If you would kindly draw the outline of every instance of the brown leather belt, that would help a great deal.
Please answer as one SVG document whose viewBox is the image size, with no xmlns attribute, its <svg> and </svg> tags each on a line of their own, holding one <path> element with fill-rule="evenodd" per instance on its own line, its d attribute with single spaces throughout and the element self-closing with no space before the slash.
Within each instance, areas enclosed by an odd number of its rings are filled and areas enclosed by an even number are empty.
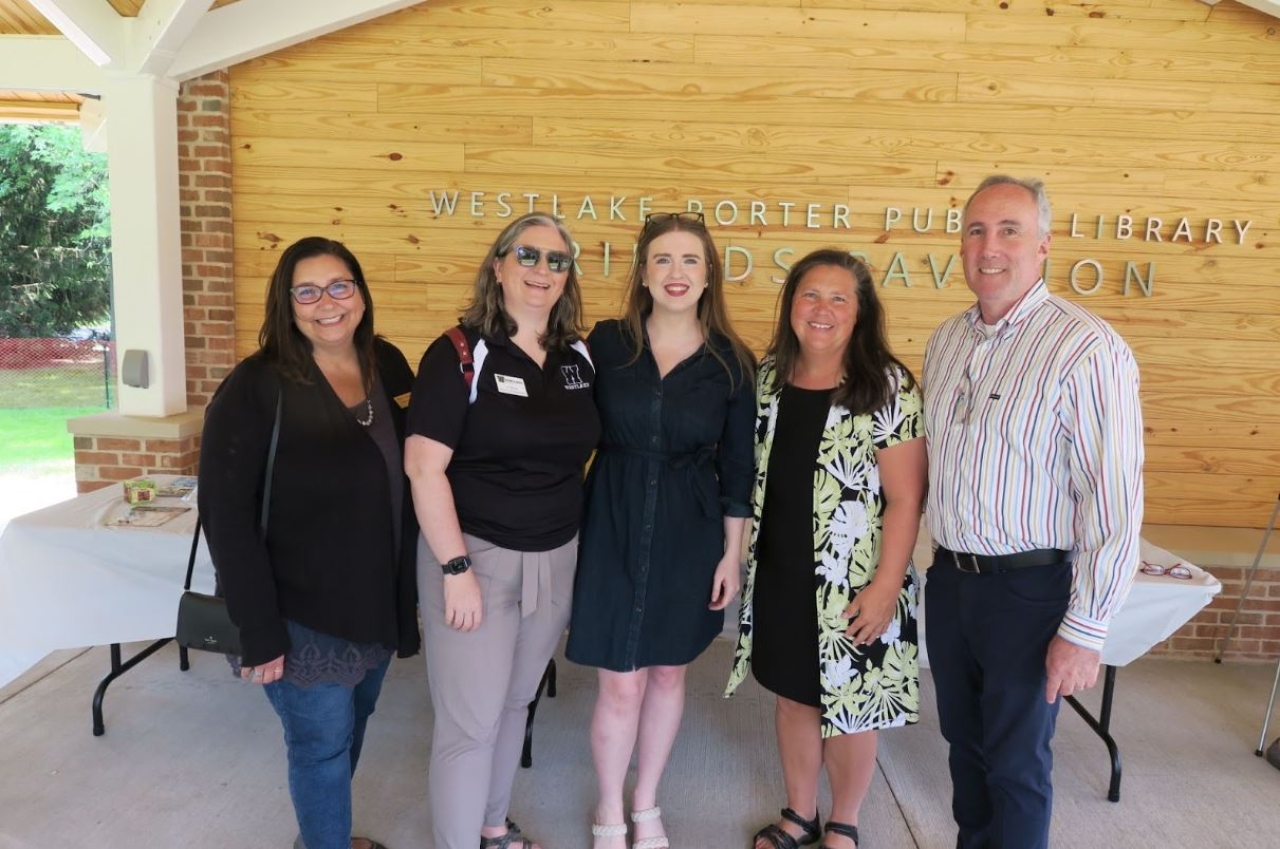
<svg viewBox="0 0 1280 849">
<path fill-rule="evenodd" d="M 953 562 L 959 571 L 971 574 L 999 574 L 1030 567 L 1051 565 L 1066 562 L 1069 558 L 1070 552 L 1057 549 L 1038 549 L 1003 555 L 985 555 L 955 552 L 939 546 L 938 555 Z"/>
</svg>

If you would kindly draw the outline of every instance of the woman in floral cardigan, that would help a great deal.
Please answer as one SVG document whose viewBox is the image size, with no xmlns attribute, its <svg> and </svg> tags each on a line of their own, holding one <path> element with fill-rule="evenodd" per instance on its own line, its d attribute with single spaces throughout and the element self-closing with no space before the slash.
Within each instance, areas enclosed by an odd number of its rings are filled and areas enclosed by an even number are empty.
<svg viewBox="0 0 1280 849">
<path fill-rule="evenodd" d="M 907 725 L 918 720 L 917 585 L 910 558 L 916 538 L 925 488 L 926 462 L 919 389 L 908 369 L 889 352 L 882 310 L 866 265 L 842 251 L 819 249 L 797 262 L 784 284 L 776 333 L 757 377 L 756 473 L 748 571 L 735 665 L 727 691 L 731 694 L 751 670 L 759 683 L 777 695 L 776 728 L 788 803 L 780 820 L 756 834 L 755 849 L 789 849 L 818 842 L 831 849 L 856 847 L 858 812 L 874 773 L 877 729 Z M 818 775 L 825 764 L 832 789 L 833 808 L 824 830 L 817 812 Z"/>
</svg>

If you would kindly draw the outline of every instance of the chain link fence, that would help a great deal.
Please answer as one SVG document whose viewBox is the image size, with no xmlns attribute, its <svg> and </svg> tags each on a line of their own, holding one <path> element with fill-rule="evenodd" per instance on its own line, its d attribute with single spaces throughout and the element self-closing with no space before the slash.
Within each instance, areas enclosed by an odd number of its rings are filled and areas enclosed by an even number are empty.
<svg viewBox="0 0 1280 849">
<path fill-rule="evenodd" d="M 114 346 L 107 335 L 97 331 L 85 331 L 73 337 L 47 338 L 0 338 L 0 409 L 71 408 L 107 408 L 111 407 L 114 375 Z"/>
</svg>

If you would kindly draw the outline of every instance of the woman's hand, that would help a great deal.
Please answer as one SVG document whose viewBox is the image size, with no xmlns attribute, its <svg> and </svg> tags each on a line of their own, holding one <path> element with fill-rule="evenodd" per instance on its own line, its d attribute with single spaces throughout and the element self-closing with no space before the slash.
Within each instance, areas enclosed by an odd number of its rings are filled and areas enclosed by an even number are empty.
<svg viewBox="0 0 1280 849">
<path fill-rule="evenodd" d="M 446 622 L 454 629 L 465 632 L 475 631 L 482 623 L 482 595 L 479 583 L 474 573 L 469 570 L 460 574 L 444 576 L 444 598 Z"/>
<path fill-rule="evenodd" d="M 855 645 L 867 645 L 873 642 L 886 632 L 895 614 L 900 587 L 874 580 L 860 591 L 844 611 L 844 616 L 850 620 L 850 625 L 845 631 L 845 635 L 853 639 Z"/>
<path fill-rule="evenodd" d="M 714 574 L 709 609 L 714 610 L 723 610 L 733 601 L 740 589 L 740 572 L 737 546 L 731 546 L 731 551 L 727 552 L 718 564 Z"/>
<path fill-rule="evenodd" d="M 281 655 L 265 664 L 257 666 L 242 666 L 240 676 L 254 684 L 267 684 L 280 680 L 283 676 L 285 656 Z"/>
</svg>

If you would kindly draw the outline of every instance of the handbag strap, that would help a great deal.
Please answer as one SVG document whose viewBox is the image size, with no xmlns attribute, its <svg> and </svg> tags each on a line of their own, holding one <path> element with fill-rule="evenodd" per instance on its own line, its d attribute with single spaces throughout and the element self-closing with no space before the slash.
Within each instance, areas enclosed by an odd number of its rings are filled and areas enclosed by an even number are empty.
<svg viewBox="0 0 1280 849">
<path fill-rule="evenodd" d="M 280 391 L 277 400 L 264 480 L 262 507 L 259 524 L 260 539 L 265 541 L 267 529 L 272 482 L 281 424 L 283 390 Z M 184 590 L 190 590 L 194 567 L 202 525 L 201 518 L 197 516 L 184 584 Z"/>
</svg>

